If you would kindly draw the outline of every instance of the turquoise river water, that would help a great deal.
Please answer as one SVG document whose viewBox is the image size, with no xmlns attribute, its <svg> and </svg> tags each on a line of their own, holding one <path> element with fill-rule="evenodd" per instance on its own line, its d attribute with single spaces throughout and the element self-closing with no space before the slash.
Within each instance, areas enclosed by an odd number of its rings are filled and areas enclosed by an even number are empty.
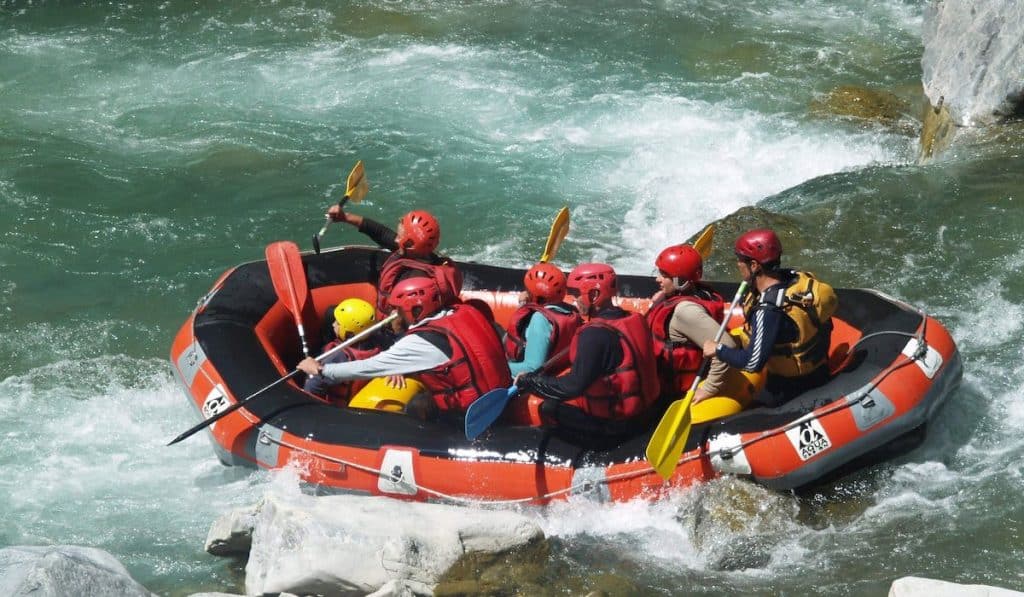
<svg viewBox="0 0 1024 597">
<path fill-rule="evenodd" d="M 300 1 L 205 3 L 170 0 L 159 2 L 0 2 L 0 512 L 0 545 L 84 544 L 109 550 L 150 590 L 166 596 L 201 590 L 240 590 L 238 565 L 203 553 L 205 533 L 216 515 L 273 491 L 298 491 L 293 475 L 224 468 L 199 437 L 168 449 L 165 442 L 195 422 L 166 361 L 172 335 L 219 273 L 238 262 L 260 259 L 267 242 L 291 238 L 305 248 L 356 159 L 364 159 L 372 191 L 358 212 L 389 223 L 413 206 L 432 209 L 444 225 L 443 247 L 457 258 L 520 266 L 537 257 L 555 210 L 570 205 L 574 224 L 558 261 L 608 260 L 623 272 L 649 274 L 654 253 L 744 206 L 757 206 L 792 219 L 801 235 L 786 257 L 841 286 L 875 287 L 936 314 L 952 331 L 964 356 L 965 381 L 933 424 L 923 447 L 807 496 L 776 494 L 727 478 L 661 502 L 600 505 L 581 500 L 528 511 L 554 540 L 553 576 L 572 576 L 584 588 L 611 572 L 643 594 L 883 595 L 893 579 L 910 574 L 1023 589 L 1024 393 L 1021 336 L 1024 326 L 1024 159 L 1020 134 L 967 135 L 931 165 L 917 166 L 913 118 L 890 128 L 819 116 L 809 106 L 839 84 L 890 90 L 916 108 L 920 100 L 921 0 L 682 0 L 626 2 Z M 324 243 L 365 242 L 355 231 L 335 226 Z M 711 278 L 735 275 L 728 260 L 709 263 Z M 571 589 L 552 579 L 553 594 L 572 594 Z"/>
</svg>

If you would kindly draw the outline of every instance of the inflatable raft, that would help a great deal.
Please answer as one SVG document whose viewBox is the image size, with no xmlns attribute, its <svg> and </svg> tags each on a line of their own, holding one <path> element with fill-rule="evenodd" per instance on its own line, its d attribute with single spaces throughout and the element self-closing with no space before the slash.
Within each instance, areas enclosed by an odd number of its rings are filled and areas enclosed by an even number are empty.
<svg viewBox="0 0 1024 597">
<path fill-rule="evenodd" d="M 661 413 L 653 413 L 650 429 L 634 437 L 598 446 L 568 439 L 556 429 L 500 421 L 472 442 L 452 423 L 421 421 L 390 408 L 370 409 L 333 406 L 313 397 L 291 381 L 277 385 L 205 429 L 220 460 L 226 464 L 269 468 L 296 467 L 305 481 L 334 490 L 423 500 L 543 502 L 585 492 L 605 501 L 657 496 L 669 488 L 705 481 L 722 474 L 742 475 L 771 488 L 786 490 L 813 485 L 908 450 L 923 438 L 928 422 L 961 381 L 961 358 L 947 330 L 936 320 L 903 303 L 872 290 L 838 289 L 839 303 L 829 360 L 835 377 L 828 383 L 776 408 L 757 408 L 694 425 L 676 469 L 667 482 L 654 472 L 643 453 Z M 211 417 L 289 373 L 302 355 L 293 317 L 276 296 L 265 261 L 242 264 L 222 274 L 178 332 L 171 350 L 172 365 L 189 401 L 202 418 Z M 301 257 L 312 297 L 304 316 L 306 330 L 320 329 L 319 315 L 346 297 L 375 298 L 374 282 L 387 253 L 369 247 L 344 247 Z M 489 305 L 501 325 L 514 310 L 524 271 L 463 262 L 465 298 L 480 299 Z M 644 312 L 656 287 L 649 277 L 619 276 L 623 307 Z M 712 283 L 723 296 L 732 297 L 737 285 Z M 735 326 L 743 321 L 740 313 L 732 313 Z"/>
</svg>

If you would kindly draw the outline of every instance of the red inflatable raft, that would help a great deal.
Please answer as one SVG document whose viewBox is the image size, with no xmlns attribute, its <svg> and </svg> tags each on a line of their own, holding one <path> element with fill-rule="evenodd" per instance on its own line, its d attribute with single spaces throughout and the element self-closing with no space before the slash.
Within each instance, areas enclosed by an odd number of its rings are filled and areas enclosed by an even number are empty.
<svg viewBox="0 0 1024 597">
<path fill-rule="evenodd" d="M 542 502 L 582 493 L 613 500 L 657 496 L 668 488 L 707 480 L 722 474 L 742 475 L 771 488 L 792 489 L 816 484 L 909 449 L 923 438 L 928 422 L 959 383 L 962 372 L 961 359 L 951 336 L 938 321 L 901 302 L 873 290 L 839 289 L 831 352 L 834 379 L 780 407 L 750 409 L 728 417 L 694 425 L 673 476 L 664 483 L 643 456 L 659 413 L 653 413 L 650 429 L 638 436 L 601 445 L 579 443 L 561 435 L 557 429 L 498 422 L 477 440 L 467 440 L 462 429 L 443 422 L 424 422 L 397 412 L 331 406 L 315 398 L 290 381 L 275 386 L 206 429 L 217 455 L 224 464 L 271 468 L 296 466 L 305 482 L 342 491 L 424 500 Z M 301 356 L 294 320 L 275 293 L 265 261 L 239 265 L 221 276 L 178 332 L 170 352 L 173 368 L 196 412 L 206 419 L 289 373 Z M 320 330 L 318 316 L 345 297 L 375 298 L 374 282 L 387 253 L 366 247 L 345 247 L 302 257 L 312 299 L 304 317 L 306 330 Z M 464 262 L 465 298 L 484 299 L 502 325 L 515 308 L 523 271 Z M 651 277 L 620 276 L 623 307 L 645 312 L 655 287 Z M 736 284 L 713 284 L 723 296 L 733 296 Z"/>
</svg>

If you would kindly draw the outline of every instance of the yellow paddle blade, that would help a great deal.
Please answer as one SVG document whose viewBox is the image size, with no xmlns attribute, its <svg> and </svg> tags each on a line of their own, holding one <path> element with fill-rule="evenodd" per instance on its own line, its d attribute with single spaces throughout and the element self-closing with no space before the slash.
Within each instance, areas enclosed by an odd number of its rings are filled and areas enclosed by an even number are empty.
<svg viewBox="0 0 1024 597">
<path fill-rule="evenodd" d="M 693 388 L 686 393 L 685 397 L 672 403 L 660 421 L 647 446 L 645 453 L 646 458 L 655 470 L 664 480 L 668 480 L 672 475 L 681 456 L 692 426 L 691 411 L 691 405 L 694 393 Z"/>
<path fill-rule="evenodd" d="M 711 253 L 715 229 L 714 224 L 709 224 L 702 232 L 693 243 L 693 247 L 701 255 L 702 259 L 707 259 Z"/>
<path fill-rule="evenodd" d="M 365 176 L 363 163 L 360 159 L 355 165 L 349 175 L 347 181 L 347 187 L 345 195 L 351 202 L 358 203 L 364 198 L 368 191 L 368 182 Z"/>
<path fill-rule="evenodd" d="M 553 259 L 569 230 L 570 219 L 568 207 L 563 207 L 556 216 L 551 227 L 544 250 L 539 260 L 540 262 L 544 263 Z"/>
</svg>

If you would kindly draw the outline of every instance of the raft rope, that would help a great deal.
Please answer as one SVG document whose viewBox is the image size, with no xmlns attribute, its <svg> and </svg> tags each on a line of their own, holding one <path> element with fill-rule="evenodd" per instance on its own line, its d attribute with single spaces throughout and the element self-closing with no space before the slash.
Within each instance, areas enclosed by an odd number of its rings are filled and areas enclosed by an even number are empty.
<svg viewBox="0 0 1024 597">
<path fill-rule="evenodd" d="M 872 333 L 859 339 L 849 350 L 848 354 L 852 354 L 855 348 L 865 341 L 871 338 L 886 335 L 895 335 L 909 337 L 918 341 L 918 346 L 914 353 L 901 362 L 886 369 L 870 383 L 868 389 L 862 392 L 860 396 L 853 400 L 843 400 L 822 412 L 812 411 L 781 427 L 766 431 L 752 438 L 730 447 L 708 452 L 707 457 L 719 455 L 724 459 L 730 459 L 747 446 L 784 433 L 810 420 L 824 417 L 838 411 L 849 408 L 864 401 L 870 397 L 872 391 L 876 388 L 889 376 L 896 371 L 921 359 L 927 354 L 928 346 L 924 339 L 927 328 L 927 316 L 919 310 L 922 317 L 922 323 L 917 334 L 894 330 L 889 330 Z"/>
<path fill-rule="evenodd" d="M 273 437 L 261 431 L 259 435 L 259 441 L 271 443 L 323 460 L 371 474 L 414 492 L 422 492 L 449 503 L 477 507 L 526 504 L 533 502 L 541 502 L 568 494 L 584 495 L 597 492 L 602 485 L 608 485 L 613 482 L 645 476 L 655 472 L 652 466 L 595 479 L 588 479 L 548 493 L 520 498 L 493 500 L 476 499 L 444 493 L 419 484 L 413 485 L 405 479 L 378 468 L 332 456 Z M 916 351 L 904 361 L 888 368 L 870 384 L 870 388 L 853 401 L 846 400 L 820 413 L 812 411 L 783 426 L 762 433 L 733 447 L 685 455 L 677 462 L 676 466 L 705 457 L 718 455 L 727 460 L 748 446 L 781 434 L 810 420 L 823 417 L 862 402 L 892 373 L 921 359 L 927 354 L 928 346 L 924 339 L 927 328 L 927 317 L 921 310 L 922 324 L 917 333 L 889 330 L 875 332 L 862 337 L 850 347 L 848 354 L 852 354 L 856 348 L 869 339 L 885 335 L 897 335 L 917 339 L 918 345 Z M 261 421 L 241 409 L 239 413 L 256 426 Z M 190 326 L 191 344 L 195 350 L 197 342 L 194 332 L 194 326 Z M 199 371 L 216 388 L 216 382 L 199 366 Z M 204 296 L 197 304 L 202 305 L 210 297 Z"/>
<path fill-rule="evenodd" d="M 596 492 L 600 486 L 615 481 L 649 475 L 655 471 L 652 467 L 616 474 L 600 479 L 589 479 L 548 493 L 520 498 L 497 500 L 474 499 L 445 493 L 419 484 L 413 485 L 405 479 L 378 468 L 361 464 L 345 459 L 327 455 L 266 434 L 261 432 L 259 440 L 271 443 L 327 461 L 375 475 L 399 486 L 404 487 L 413 492 L 421 491 L 444 501 L 462 505 L 487 506 L 512 505 L 543 501 L 567 494 L 584 494 Z M 681 460 L 681 462 L 696 458 L 695 456 Z"/>
</svg>

